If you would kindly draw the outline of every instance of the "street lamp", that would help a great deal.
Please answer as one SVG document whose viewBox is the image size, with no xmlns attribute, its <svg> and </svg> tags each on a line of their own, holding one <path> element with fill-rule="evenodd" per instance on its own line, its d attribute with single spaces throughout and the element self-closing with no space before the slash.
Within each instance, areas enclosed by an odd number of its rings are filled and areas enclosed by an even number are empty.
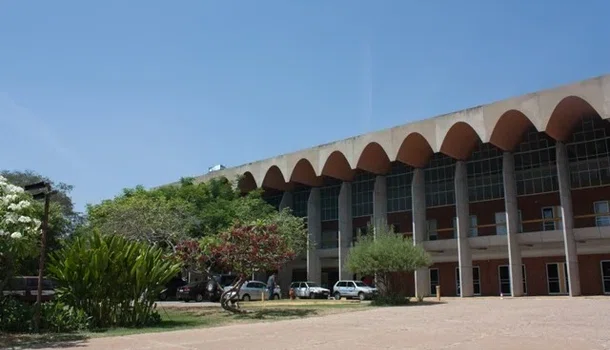
<svg viewBox="0 0 610 350">
<path fill-rule="evenodd" d="M 44 199 L 44 211 L 42 221 L 42 225 L 40 253 L 39 268 L 36 305 L 34 319 L 34 327 L 36 332 L 39 332 L 41 313 L 42 291 L 43 273 L 45 264 L 46 246 L 46 242 L 48 227 L 50 200 L 51 195 L 57 192 L 51 190 L 51 184 L 45 180 L 40 182 L 24 186 L 24 190 L 31 193 L 35 200 L 39 200 Z"/>
</svg>

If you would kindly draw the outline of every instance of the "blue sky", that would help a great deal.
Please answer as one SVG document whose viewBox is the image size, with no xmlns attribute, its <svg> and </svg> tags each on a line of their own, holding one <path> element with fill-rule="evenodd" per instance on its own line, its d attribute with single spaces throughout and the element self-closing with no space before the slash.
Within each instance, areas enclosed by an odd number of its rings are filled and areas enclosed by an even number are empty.
<svg viewBox="0 0 610 350">
<path fill-rule="evenodd" d="M 59 0 L 45 1 L 0 0 L 0 169 L 30 169 L 75 186 L 73 196 L 79 208 L 115 195 L 123 188 L 137 185 L 154 186 L 203 173 L 214 164 L 236 165 L 545 88 L 610 73 L 610 27 L 607 23 L 610 4 L 606 1 L 417 1 L 297 0 L 167 1 L 154 0 L 106 1 Z"/>
</svg>

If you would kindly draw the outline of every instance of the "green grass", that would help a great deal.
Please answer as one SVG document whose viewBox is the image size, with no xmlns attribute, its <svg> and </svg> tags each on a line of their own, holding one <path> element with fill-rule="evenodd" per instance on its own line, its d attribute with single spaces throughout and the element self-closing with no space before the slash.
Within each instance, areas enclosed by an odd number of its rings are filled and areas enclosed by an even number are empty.
<svg viewBox="0 0 610 350">
<path fill-rule="evenodd" d="M 12 335 L 0 333 L 0 348 L 8 347 L 23 348 L 33 348 L 52 345 L 53 347 L 76 346 L 92 337 L 120 336 L 134 334 L 159 332 L 186 329 L 214 327 L 232 324 L 263 322 L 269 322 L 318 316 L 364 310 L 368 307 L 369 303 L 330 301 L 283 300 L 279 301 L 253 302 L 241 304 L 242 309 L 250 311 L 249 313 L 233 315 L 223 310 L 218 306 L 202 307 L 197 305 L 181 307 L 159 307 L 158 310 L 161 316 L 161 323 L 155 326 L 139 328 L 115 328 L 71 334 L 28 334 Z"/>
</svg>

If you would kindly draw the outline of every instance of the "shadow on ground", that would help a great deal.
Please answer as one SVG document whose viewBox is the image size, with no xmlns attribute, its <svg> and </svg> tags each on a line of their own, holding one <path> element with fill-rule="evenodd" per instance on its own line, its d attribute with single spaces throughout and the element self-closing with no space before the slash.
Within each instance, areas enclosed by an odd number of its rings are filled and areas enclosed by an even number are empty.
<svg viewBox="0 0 610 350">
<path fill-rule="evenodd" d="M 0 349 L 28 349 L 51 348 L 81 347 L 85 346 L 88 336 L 81 334 L 0 334 Z"/>
<path fill-rule="evenodd" d="M 312 309 L 264 309 L 262 310 L 257 310 L 253 311 L 243 314 L 236 315 L 235 317 L 241 319 L 270 319 L 297 318 L 309 316 L 317 314 L 316 310 Z"/>
</svg>

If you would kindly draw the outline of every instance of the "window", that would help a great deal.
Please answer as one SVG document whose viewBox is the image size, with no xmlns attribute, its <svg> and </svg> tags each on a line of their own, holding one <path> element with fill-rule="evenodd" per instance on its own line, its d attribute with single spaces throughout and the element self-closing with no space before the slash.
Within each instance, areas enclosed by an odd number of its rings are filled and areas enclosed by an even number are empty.
<svg viewBox="0 0 610 350">
<path fill-rule="evenodd" d="M 425 180 L 426 204 L 428 208 L 434 207 L 451 205 L 455 203 L 454 184 L 455 160 L 447 156 L 440 153 L 435 153 L 429 163 L 429 165 L 425 170 Z"/>
<path fill-rule="evenodd" d="M 427 220 L 427 230 L 428 240 L 432 241 L 438 239 L 437 223 L 437 219 L 429 219 L 431 220 Z"/>
<path fill-rule="evenodd" d="M 297 217 L 307 217 L 308 201 L 310 193 L 310 189 L 309 188 L 293 192 L 293 214 Z"/>
<path fill-rule="evenodd" d="M 506 212 L 496 212 L 495 214 L 496 232 L 497 235 L 506 235 L 507 233 L 506 214 Z M 519 224 L 517 233 L 518 232 L 519 233 L 523 232 L 523 227 L 522 223 L 521 210 L 518 210 L 518 222 Z"/>
<path fill-rule="evenodd" d="M 480 270 L 478 266 L 474 266 L 473 268 L 472 266 L 473 272 L 473 294 L 476 295 L 481 295 L 480 274 Z M 461 287 L 460 280 L 459 267 L 456 267 L 456 295 L 460 296 L 461 294 Z"/>
<path fill-rule="evenodd" d="M 269 205 L 273 206 L 276 210 L 279 209 L 279 206 L 281 202 L 283 195 L 284 194 L 278 194 L 280 195 L 276 195 L 268 196 L 264 197 L 264 199 Z"/>
<path fill-rule="evenodd" d="M 562 229 L 562 225 L 561 216 L 562 214 L 561 207 L 557 206 L 552 207 L 546 207 L 542 208 L 542 221 L 543 219 L 542 225 L 543 231 L 547 231 L 558 230 Z"/>
<path fill-rule="evenodd" d="M 473 202 L 504 198 L 504 194 L 502 169 L 503 159 L 503 152 L 489 143 L 484 144 L 480 144 L 478 149 L 474 151 L 470 159 L 467 163 L 468 184 L 469 196 L 469 201 Z"/>
<path fill-rule="evenodd" d="M 476 237 L 478 234 L 478 227 L 477 229 L 478 223 L 477 216 L 475 215 L 471 215 L 470 218 L 469 227 L 469 231 L 468 236 L 471 237 Z M 457 226 L 457 217 L 453 217 L 453 237 L 456 238 L 458 237 Z"/>
<path fill-rule="evenodd" d="M 331 221 L 338 220 L 338 199 L 341 188 L 341 185 L 333 185 L 331 186 L 323 187 L 320 189 L 321 221 Z"/>
<path fill-rule="evenodd" d="M 430 291 L 430 295 L 436 295 L 436 286 L 439 285 L 439 269 L 437 268 L 430 268 L 429 271 Z"/>
<path fill-rule="evenodd" d="M 600 264 L 601 264 L 602 278 L 603 290 L 604 294 L 610 294 L 610 261 L 601 261 Z"/>
<path fill-rule="evenodd" d="M 375 175 L 363 172 L 356 175 L 356 177 L 352 185 L 352 211 L 353 217 L 358 217 L 373 215 L 373 195 L 375 179 Z"/>
<path fill-rule="evenodd" d="M 558 184 L 556 164 L 556 160 L 555 141 L 550 137 L 544 133 L 539 132 L 534 128 L 527 133 L 526 138 L 519 146 L 514 155 L 517 191 L 517 195 L 528 195 L 540 193 L 554 192 L 558 191 Z"/>
<path fill-rule="evenodd" d="M 610 216 L 608 215 L 603 215 L 610 213 L 609 201 L 598 201 L 594 203 L 594 210 L 595 214 L 600 214 L 595 217 L 597 227 L 610 226 Z"/>
<path fill-rule="evenodd" d="M 566 144 L 570 165 L 570 175 L 572 188 L 580 188 L 598 186 L 610 184 L 610 141 L 609 130 L 607 122 L 597 118 L 588 118 L 582 120 L 578 128 L 573 132 L 570 140 Z"/>
<path fill-rule="evenodd" d="M 567 264 L 563 263 L 550 263 L 546 265 L 547 269 L 547 278 L 548 294 L 569 294 L 569 287 L 567 275 Z"/>
<path fill-rule="evenodd" d="M 390 172 L 386 177 L 387 193 L 387 207 L 388 213 L 397 212 L 402 212 L 411 210 L 412 205 L 411 200 L 411 186 L 413 175 L 413 169 L 410 167 L 399 162 L 392 163 L 392 168 Z"/>
<path fill-rule="evenodd" d="M 329 230 L 327 231 L 322 231 L 321 235 L 321 239 L 320 248 L 323 249 L 330 249 L 337 248 L 338 246 L 338 231 L 334 230 Z"/>
<path fill-rule="evenodd" d="M 502 265 L 498 267 L 499 274 L 498 272 L 500 287 L 500 292 L 505 295 L 511 295 L 512 293 L 511 289 L 510 274 L 510 269 L 508 265 Z M 527 282 L 525 265 L 522 265 L 523 290 L 523 294 L 527 294 Z"/>
</svg>

